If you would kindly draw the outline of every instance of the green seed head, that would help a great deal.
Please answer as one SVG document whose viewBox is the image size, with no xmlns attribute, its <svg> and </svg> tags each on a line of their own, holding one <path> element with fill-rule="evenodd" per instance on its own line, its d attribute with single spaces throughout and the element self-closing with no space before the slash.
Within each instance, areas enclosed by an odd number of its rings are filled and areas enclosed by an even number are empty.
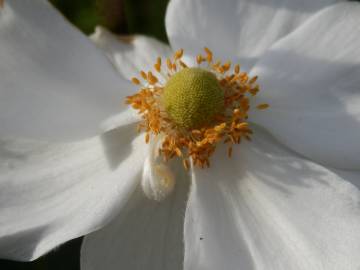
<svg viewBox="0 0 360 270">
<path fill-rule="evenodd" d="M 198 127 L 210 121 L 224 106 L 224 94 L 214 74 L 201 68 L 185 68 L 174 75 L 169 79 L 164 88 L 163 101 L 166 111 L 173 121 L 180 127 L 188 129 Z"/>
</svg>

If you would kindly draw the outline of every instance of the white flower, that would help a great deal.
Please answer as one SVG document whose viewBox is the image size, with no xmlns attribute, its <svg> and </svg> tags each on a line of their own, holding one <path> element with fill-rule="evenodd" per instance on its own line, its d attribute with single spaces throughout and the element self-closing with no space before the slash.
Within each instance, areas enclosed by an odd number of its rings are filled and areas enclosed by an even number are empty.
<svg viewBox="0 0 360 270">
<path fill-rule="evenodd" d="M 360 27 L 360 5 L 354 2 L 337 3 L 331 0 L 262 0 L 172 0 L 167 10 L 166 27 L 172 48 L 182 48 L 194 55 L 205 46 L 212 48 L 217 56 L 241 63 L 244 69 L 258 75 L 262 91 L 256 101 L 270 103 L 270 109 L 260 113 L 253 111 L 250 116 L 254 131 L 253 140 L 234 149 L 232 159 L 228 159 L 222 148 L 214 155 L 210 169 L 186 171 L 175 163 L 170 171 L 177 179 L 173 193 L 160 203 L 147 199 L 139 188 L 145 160 L 149 157 L 149 148 L 142 135 L 136 135 L 136 117 L 122 102 L 136 90 L 128 81 L 139 70 L 150 68 L 157 57 L 172 54 L 168 47 L 150 38 L 136 37 L 131 44 L 123 43 L 100 27 L 92 38 L 106 53 L 121 75 L 116 74 L 99 49 L 70 25 L 44 0 L 8 0 L 0 10 L 0 253 L 3 258 L 22 260 L 35 259 L 65 241 L 107 226 L 85 238 L 82 249 L 82 269 L 182 269 L 191 270 L 314 269 L 355 270 L 360 268 L 360 142 Z M 103 133 L 99 128 L 105 118 L 110 119 L 103 124 Z"/>
</svg>

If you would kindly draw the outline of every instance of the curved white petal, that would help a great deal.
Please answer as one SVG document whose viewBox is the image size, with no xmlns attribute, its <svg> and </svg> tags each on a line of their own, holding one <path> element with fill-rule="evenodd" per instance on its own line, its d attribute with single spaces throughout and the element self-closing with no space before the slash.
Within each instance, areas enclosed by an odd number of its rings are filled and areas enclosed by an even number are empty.
<svg viewBox="0 0 360 270">
<path fill-rule="evenodd" d="M 48 139 L 65 140 L 82 138 L 89 135 L 93 136 L 99 131 L 98 127 L 101 121 L 113 113 L 119 112 L 125 108 L 122 104 L 125 96 L 131 93 L 132 86 L 125 80 L 121 79 L 103 53 L 85 36 L 64 20 L 64 18 L 44 0 L 13 0 L 4 2 L 4 7 L 0 9 L 0 130 L 1 136 L 10 136 L 31 137 L 37 139 Z"/>
<path fill-rule="evenodd" d="M 183 168 L 178 168 L 177 179 L 176 185 L 173 193 L 160 203 L 146 198 L 140 188 L 132 198 L 127 206 L 125 211 L 110 224 L 102 229 L 85 237 L 83 243 L 81 253 L 81 270 L 116 270 L 120 269 L 145 270 L 183 270 L 183 233 L 184 215 L 187 198 L 189 179 L 184 175 Z"/>
<path fill-rule="evenodd" d="M 162 139 L 160 135 L 156 135 L 158 136 L 150 138 L 149 148 L 149 152 L 148 156 L 145 161 L 144 165 L 141 185 L 145 195 L 150 199 L 155 200 L 159 202 L 163 200 L 167 197 L 173 192 L 176 182 L 176 176 L 173 172 L 171 165 L 174 162 L 164 162 L 163 157 L 159 155 L 159 148 L 162 143 Z"/>
<path fill-rule="evenodd" d="M 172 193 L 175 187 L 176 182 L 176 178 L 173 173 L 169 166 L 164 162 L 160 161 L 156 161 L 149 155 L 145 162 L 143 172 L 142 183 L 142 188 L 146 196 L 150 199 L 157 200 L 155 201 L 161 202 Z"/>
<path fill-rule="evenodd" d="M 252 72 L 259 75 L 259 83 L 263 90 L 256 101 L 260 103 L 265 102 L 270 103 L 270 108 L 264 111 L 250 113 L 252 120 L 266 127 L 283 143 L 299 153 L 319 162 L 338 168 L 359 170 L 360 166 L 360 75 L 360 4 L 356 2 L 348 2 L 331 7 L 320 13 L 292 34 L 280 41 L 269 50 L 261 61 L 257 64 Z"/>
<path fill-rule="evenodd" d="M 158 56 L 163 58 L 171 56 L 171 50 L 169 46 L 153 38 L 139 35 L 125 37 L 116 36 L 101 26 L 97 26 L 95 32 L 91 37 L 91 38 L 97 46 L 104 50 L 110 60 L 119 72 L 124 77 L 130 80 L 133 76 L 139 76 L 139 72 L 142 70 L 146 71 L 153 70 L 153 66 L 156 62 Z"/>
<path fill-rule="evenodd" d="M 199 269 L 214 270 L 220 269 L 235 270 L 304 270 L 354 270 L 360 267 L 360 192 L 351 182 L 360 183 L 360 173 L 333 171 L 297 156 L 281 146 L 268 135 L 259 129 L 255 129 L 253 143 L 243 143 L 233 150 L 237 153 L 230 159 L 226 158 L 226 151 L 218 153 L 209 170 L 196 170 L 193 174 L 192 188 L 185 218 L 185 270 Z"/>
<path fill-rule="evenodd" d="M 106 133 L 99 137 L 73 143 L 48 143 L 31 141 L 7 140 L 0 140 L 0 257 L 19 260 L 33 260 L 60 244 L 73 238 L 86 234 L 103 226 L 111 220 L 119 212 L 139 183 L 141 176 L 142 167 L 148 151 L 142 136 L 135 138 L 136 130 L 135 125 L 127 125 Z"/>
<path fill-rule="evenodd" d="M 141 120 L 141 116 L 136 110 L 129 106 L 130 107 L 124 110 L 120 113 L 113 115 L 102 122 L 101 123 L 100 127 L 102 132 L 103 133 L 107 132 L 122 126 L 129 125 L 137 123 Z"/>
<path fill-rule="evenodd" d="M 210 0 L 171 0 L 166 15 L 166 27 L 168 36 L 172 47 L 176 49 L 183 48 L 186 50 L 190 50 L 196 54 L 202 52 L 204 45 L 213 50 L 215 54 L 221 57 L 236 61 L 240 59 L 240 63 L 246 68 L 251 67 L 262 53 L 276 41 L 291 32 L 316 12 L 329 5 L 335 2 L 335 0 L 238 0 L 230 0 L 226 1 Z"/>
</svg>

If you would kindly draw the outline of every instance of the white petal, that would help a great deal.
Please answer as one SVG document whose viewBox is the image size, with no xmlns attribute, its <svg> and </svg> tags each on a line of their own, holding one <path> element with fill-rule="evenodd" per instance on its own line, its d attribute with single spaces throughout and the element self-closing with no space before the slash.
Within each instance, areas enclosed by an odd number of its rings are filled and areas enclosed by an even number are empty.
<svg viewBox="0 0 360 270">
<path fill-rule="evenodd" d="M 98 26 L 95 32 L 91 37 L 91 38 L 97 46 L 104 50 L 107 56 L 123 77 L 130 79 L 135 76 L 139 76 L 139 72 L 142 70 L 146 71 L 153 70 L 153 66 L 156 62 L 157 57 L 161 57 L 163 58 L 171 56 L 171 51 L 170 47 L 153 38 L 139 35 L 128 37 L 126 41 L 120 37 L 113 34 L 102 27 Z"/>
<path fill-rule="evenodd" d="M 98 137 L 74 143 L 53 144 L 29 141 L 0 140 L 0 257 L 19 260 L 33 260 L 60 244 L 73 238 L 86 234 L 103 226 L 116 216 L 135 189 L 139 182 L 144 161 L 148 151 L 142 135 L 135 139 L 136 127 L 132 124 L 108 132 Z"/>
<path fill-rule="evenodd" d="M 110 115 L 124 109 L 123 98 L 130 93 L 133 88 L 128 81 L 121 79 L 103 53 L 85 36 L 64 20 L 62 16 L 44 0 L 35 1 L 29 0 L 12 0 L 5 2 L 4 6 L 0 11 L 0 122 L 1 128 L 0 132 L 2 136 L 11 136 L 32 137 L 36 139 L 49 139 L 64 140 L 82 138 L 89 135 L 94 136 L 98 131 L 98 126 L 101 121 Z"/>
<path fill-rule="evenodd" d="M 204 45 L 213 50 L 216 55 L 235 61 L 240 59 L 242 66 L 248 68 L 252 66 L 258 58 L 269 47 L 277 40 L 291 32 L 317 11 L 335 2 L 335 0 L 260 0 L 230 0 L 226 1 L 210 0 L 172 0 L 168 7 L 166 17 L 166 27 L 168 36 L 172 47 L 176 49 L 181 48 L 198 53 L 202 52 Z"/>
<path fill-rule="evenodd" d="M 149 199 L 144 196 L 142 190 L 138 189 L 138 191 L 130 201 L 125 211 L 109 225 L 101 230 L 87 236 L 84 239 L 81 252 L 81 270 L 116 270 L 120 269 L 143 270 L 183 270 L 183 255 L 184 251 L 183 242 L 183 234 L 184 214 L 187 198 L 189 179 L 184 175 L 183 168 L 179 168 L 178 179 L 174 192 L 161 203 Z"/>
<path fill-rule="evenodd" d="M 251 114 L 253 120 L 269 129 L 280 141 L 299 153 L 319 162 L 338 168 L 353 169 L 359 170 L 360 166 L 360 75 L 360 4 L 356 2 L 348 2 L 327 9 L 316 16 L 299 29 L 272 47 L 260 62 L 254 67 L 253 73 L 259 75 L 259 82 L 263 91 L 260 95 L 259 103 L 266 102 L 270 104 L 268 111 L 255 112 Z"/>
<path fill-rule="evenodd" d="M 278 144 L 268 135 L 255 128 L 254 140 L 250 143 L 243 143 L 233 150 L 237 153 L 230 159 L 226 158 L 226 153 L 218 153 L 209 170 L 195 170 L 185 221 L 185 269 L 198 269 L 215 270 L 219 269 L 238 270 L 264 269 L 269 270 L 354 270 L 360 267 L 360 192 L 350 181 L 360 182 L 360 172 L 336 172 L 296 156 Z"/>
<path fill-rule="evenodd" d="M 152 138 L 149 145 L 149 153 L 144 165 L 142 180 L 142 188 L 146 196 L 150 199 L 152 199 L 160 202 L 172 193 L 174 189 L 176 181 L 176 177 L 172 171 L 171 166 L 171 162 L 164 162 L 162 157 L 159 154 L 159 148 L 162 143 L 162 139 L 160 135 Z"/>
<path fill-rule="evenodd" d="M 160 202 L 170 195 L 173 191 L 176 183 L 175 177 L 173 173 L 167 164 L 163 162 L 154 162 L 149 155 L 145 162 L 143 172 L 142 183 L 142 187 L 145 194 L 149 198 Z"/>
<path fill-rule="evenodd" d="M 136 110 L 129 106 L 130 107 L 126 109 L 120 113 L 115 115 L 113 115 L 105 120 L 101 123 L 100 127 L 103 133 L 110 131 L 119 127 L 132 124 L 137 123 L 141 120 L 141 116 Z"/>
</svg>

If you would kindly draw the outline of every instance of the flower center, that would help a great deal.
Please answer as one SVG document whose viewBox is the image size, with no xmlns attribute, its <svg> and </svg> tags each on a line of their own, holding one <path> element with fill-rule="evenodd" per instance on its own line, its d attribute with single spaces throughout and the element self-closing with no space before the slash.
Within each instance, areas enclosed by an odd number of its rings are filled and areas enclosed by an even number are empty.
<svg viewBox="0 0 360 270">
<path fill-rule="evenodd" d="M 220 86 L 216 77 L 213 73 L 201 68 L 185 68 L 177 73 L 169 79 L 164 88 L 163 97 L 164 108 L 172 120 L 181 128 L 189 129 L 192 128 L 196 128 L 211 121 L 216 113 L 220 112 L 224 105 L 224 93 Z"/>
<path fill-rule="evenodd" d="M 251 140 L 252 131 L 247 120 L 250 107 L 250 99 L 257 95 L 260 89 L 257 83 L 257 76 L 250 78 L 246 72 L 240 72 L 240 65 L 235 65 L 231 72 L 231 62 L 213 61 L 213 53 L 205 47 L 205 54 L 196 56 L 198 67 L 189 67 L 181 60 L 183 53 L 182 49 L 176 52 L 171 60 L 169 57 L 166 61 L 167 70 L 163 70 L 161 58 L 157 59 L 154 68 L 158 75 L 157 77 L 151 72 L 140 71 L 142 79 L 132 78 L 134 84 L 141 86 L 140 91 L 134 95 L 127 97 L 127 102 L 142 115 L 142 121 L 139 125 L 139 131 L 144 130 L 146 143 L 161 137 L 161 142 L 156 150 L 165 162 L 175 157 L 181 158 L 186 169 L 190 167 L 191 161 L 196 166 L 203 168 L 210 166 L 210 158 L 215 151 L 217 144 L 222 143 L 228 145 L 228 157 L 232 155 L 233 145 L 241 143 L 242 139 Z M 256 106 L 261 110 L 266 109 L 269 105 L 264 103 Z M 164 80 L 158 80 L 159 75 Z"/>
</svg>

